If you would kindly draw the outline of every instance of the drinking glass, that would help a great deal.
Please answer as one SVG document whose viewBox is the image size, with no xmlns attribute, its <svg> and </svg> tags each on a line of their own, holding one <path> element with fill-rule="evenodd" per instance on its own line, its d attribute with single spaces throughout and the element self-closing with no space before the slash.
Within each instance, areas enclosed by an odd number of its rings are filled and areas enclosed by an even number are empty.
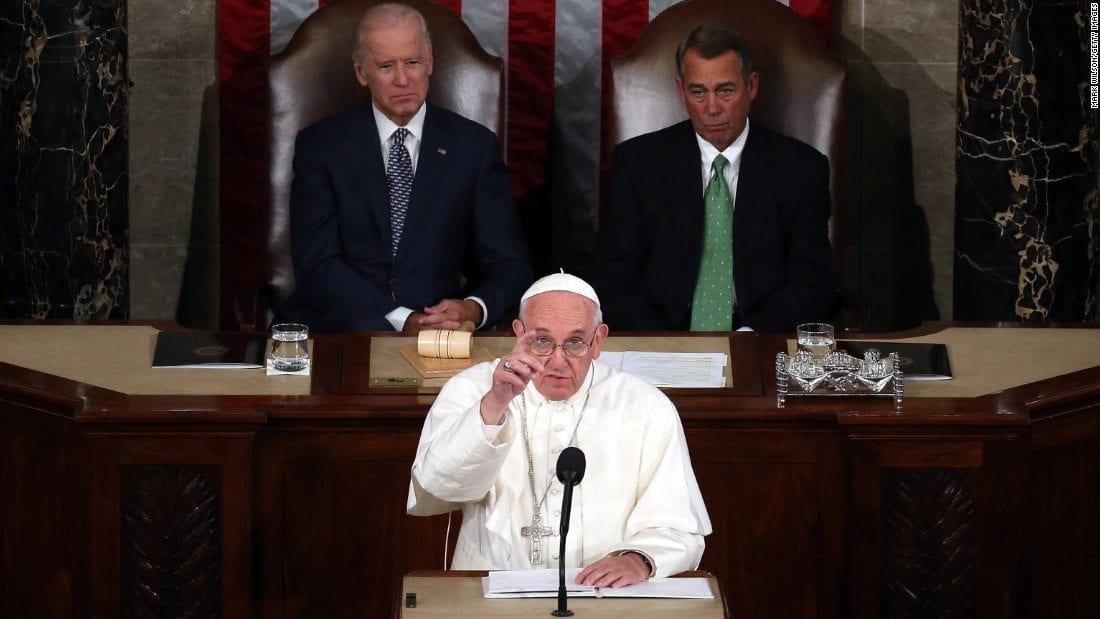
<svg viewBox="0 0 1100 619">
<path fill-rule="evenodd" d="M 305 369 L 308 364 L 308 326 L 296 323 L 280 323 L 272 326 L 272 358 L 274 370 L 285 372 L 295 372 Z"/>
<path fill-rule="evenodd" d="M 832 325 L 825 323 L 805 323 L 797 326 L 796 332 L 798 350 L 808 351 L 815 363 L 822 365 L 826 355 L 835 349 L 834 329 Z"/>
</svg>

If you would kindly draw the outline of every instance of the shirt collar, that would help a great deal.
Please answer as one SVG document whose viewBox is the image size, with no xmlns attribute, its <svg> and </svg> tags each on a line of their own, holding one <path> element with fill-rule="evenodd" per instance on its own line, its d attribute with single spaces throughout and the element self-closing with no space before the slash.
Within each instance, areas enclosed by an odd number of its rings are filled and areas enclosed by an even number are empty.
<svg viewBox="0 0 1100 619">
<path fill-rule="evenodd" d="M 700 149 L 702 165 L 708 176 L 712 163 L 719 153 L 723 155 L 729 163 L 728 169 L 735 173 L 739 170 L 740 162 L 750 128 L 750 121 L 746 118 L 746 126 L 740 134 L 726 149 L 719 151 L 716 147 L 696 133 L 695 136 Z"/>
<path fill-rule="evenodd" d="M 371 106 L 378 131 L 380 143 L 387 144 L 394 132 L 400 127 L 385 115 L 372 102 Z M 424 125 L 426 114 L 426 103 L 424 103 L 417 112 L 404 127 L 409 130 L 410 134 L 419 142 L 422 138 Z"/>
</svg>

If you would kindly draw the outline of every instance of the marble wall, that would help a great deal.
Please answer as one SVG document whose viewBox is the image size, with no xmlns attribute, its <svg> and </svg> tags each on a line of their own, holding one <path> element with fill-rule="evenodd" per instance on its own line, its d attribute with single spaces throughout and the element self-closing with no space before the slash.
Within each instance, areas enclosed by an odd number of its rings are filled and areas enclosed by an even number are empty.
<svg viewBox="0 0 1100 619">
<path fill-rule="evenodd" d="M 1033 0 L 961 0 L 960 34 L 956 225 L 956 318 L 971 320 L 1071 321 L 1098 319 L 1097 295 L 1100 284 L 1100 150 L 1096 110 L 1089 102 L 1089 33 L 1098 30 L 1088 10 L 1097 11 L 1097 2 L 1044 2 Z"/>
<path fill-rule="evenodd" d="M 175 319 L 190 326 L 212 328 L 217 325 L 218 282 L 217 139 L 217 113 L 215 47 L 217 3 L 212 0 L 129 0 L 130 73 L 133 83 L 130 122 L 130 191 L 132 316 L 136 318 Z"/>
<path fill-rule="evenodd" d="M 8 0 L 0 10 L 0 120 L 0 318 L 126 318 L 130 300 L 128 285 L 127 138 L 128 85 L 127 72 L 126 3 L 122 0 Z"/>
</svg>

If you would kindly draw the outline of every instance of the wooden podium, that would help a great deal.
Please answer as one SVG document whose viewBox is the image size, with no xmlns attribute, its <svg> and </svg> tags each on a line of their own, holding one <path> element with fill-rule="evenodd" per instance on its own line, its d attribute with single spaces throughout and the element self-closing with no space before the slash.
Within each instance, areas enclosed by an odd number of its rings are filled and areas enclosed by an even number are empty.
<svg viewBox="0 0 1100 619">
<path fill-rule="evenodd" d="M 382 617 L 392 615 L 406 574 L 444 566 L 461 518 L 406 516 L 410 470 L 424 418 L 439 389 L 427 380 L 416 384 L 399 350 L 410 338 L 373 334 L 316 335 L 312 376 L 265 376 L 261 370 L 177 370 L 150 367 L 157 330 L 147 325 L 0 325 L 0 617 L 228 616 L 233 617 Z M 747 333 L 634 336 L 612 333 L 604 350 L 720 350 L 729 354 L 729 381 L 723 389 L 666 389 L 682 419 L 693 465 L 713 526 L 699 568 L 720 576 L 732 617 L 878 617 L 883 616 L 1100 617 L 1100 406 L 1100 329 L 932 325 L 919 332 L 868 335 L 869 339 L 947 343 L 954 380 L 908 384 L 900 413 L 889 398 L 800 398 L 776 407 L 775 354 L 787 348 L 789 336 Z M 513 339 L 502 334 L 477 335 L 489 351 L 508 350 Z"/>
<path fill-rule="evenodd" d="M 455 571 L 416 571 L 405 576 L 396 615 L 404 619 L 424 618 L 485 617 L 526 619 L 551 616 L 551 612 L 557 608 L 557 597 L 500 599 L 484 599 L 481 580 L 487 572 Z M 707 572 L 688 572 L 679 576 L 708 578 L 714 599 L 607 598 L 569 597 L 568 606 L 578 618 L 627 617 L 634 619 L 665 619 L 669 617 L 680 617 L 696 619 L 721 619 L 730 616 L 726 607 L 719 580 Z M 406 602 L 409 593 L 415 594 L 415 607 L 410 607 Z"/>
</svg>

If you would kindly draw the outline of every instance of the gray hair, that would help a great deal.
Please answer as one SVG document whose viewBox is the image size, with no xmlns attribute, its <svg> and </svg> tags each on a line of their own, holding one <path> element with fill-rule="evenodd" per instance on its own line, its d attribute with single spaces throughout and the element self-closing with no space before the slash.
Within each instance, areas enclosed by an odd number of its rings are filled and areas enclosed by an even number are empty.
<svg viewBox="0 0 1100 619">
<path fill-rule="evenodd" d="M 391 2 L 374 5 L 365 11 L 357 27 L 356 43 L 352 56 L 353 60 L 360 63 L 365 61 L 365 53 L 363 32 L 371 31 L 394 26 L 415 19 L 420 26 L 422 37 L 429 55 L 431 54 L 432 46 L 430 34 L 426 21 L 421 13 L 416 9 L 406 4 Z"/>
<path fill-rule="evenodd" d="M 687 50 L 693 50 L 705 59 L 712 59 L 728 51 L 733 51 L 739 56 L 741 63 L 741 71 L 743 79 L 747 81 L 754 71 L 755 63 L 751 49 L 745 39 L 735 31 L 721 26 L 713 25 L 704 25 L 696 28 L 683 40 L 677 49 L 675 58 L 678 77 L 682 80 L 684 75 L 683 58 Z"/>
<path fill-rule="evenodd" d="M 591 300 L 579 295 L 575 295 L 587 302 L 590 308 L 594 308 L 594 318 L 596 327 L 603 323 L 602 309 Z M 522 300 L 519 307 L 518 316 L 520 321 L 525 325 L 529 302 L 541 295 L 536 295 Z"/>
</svg>

